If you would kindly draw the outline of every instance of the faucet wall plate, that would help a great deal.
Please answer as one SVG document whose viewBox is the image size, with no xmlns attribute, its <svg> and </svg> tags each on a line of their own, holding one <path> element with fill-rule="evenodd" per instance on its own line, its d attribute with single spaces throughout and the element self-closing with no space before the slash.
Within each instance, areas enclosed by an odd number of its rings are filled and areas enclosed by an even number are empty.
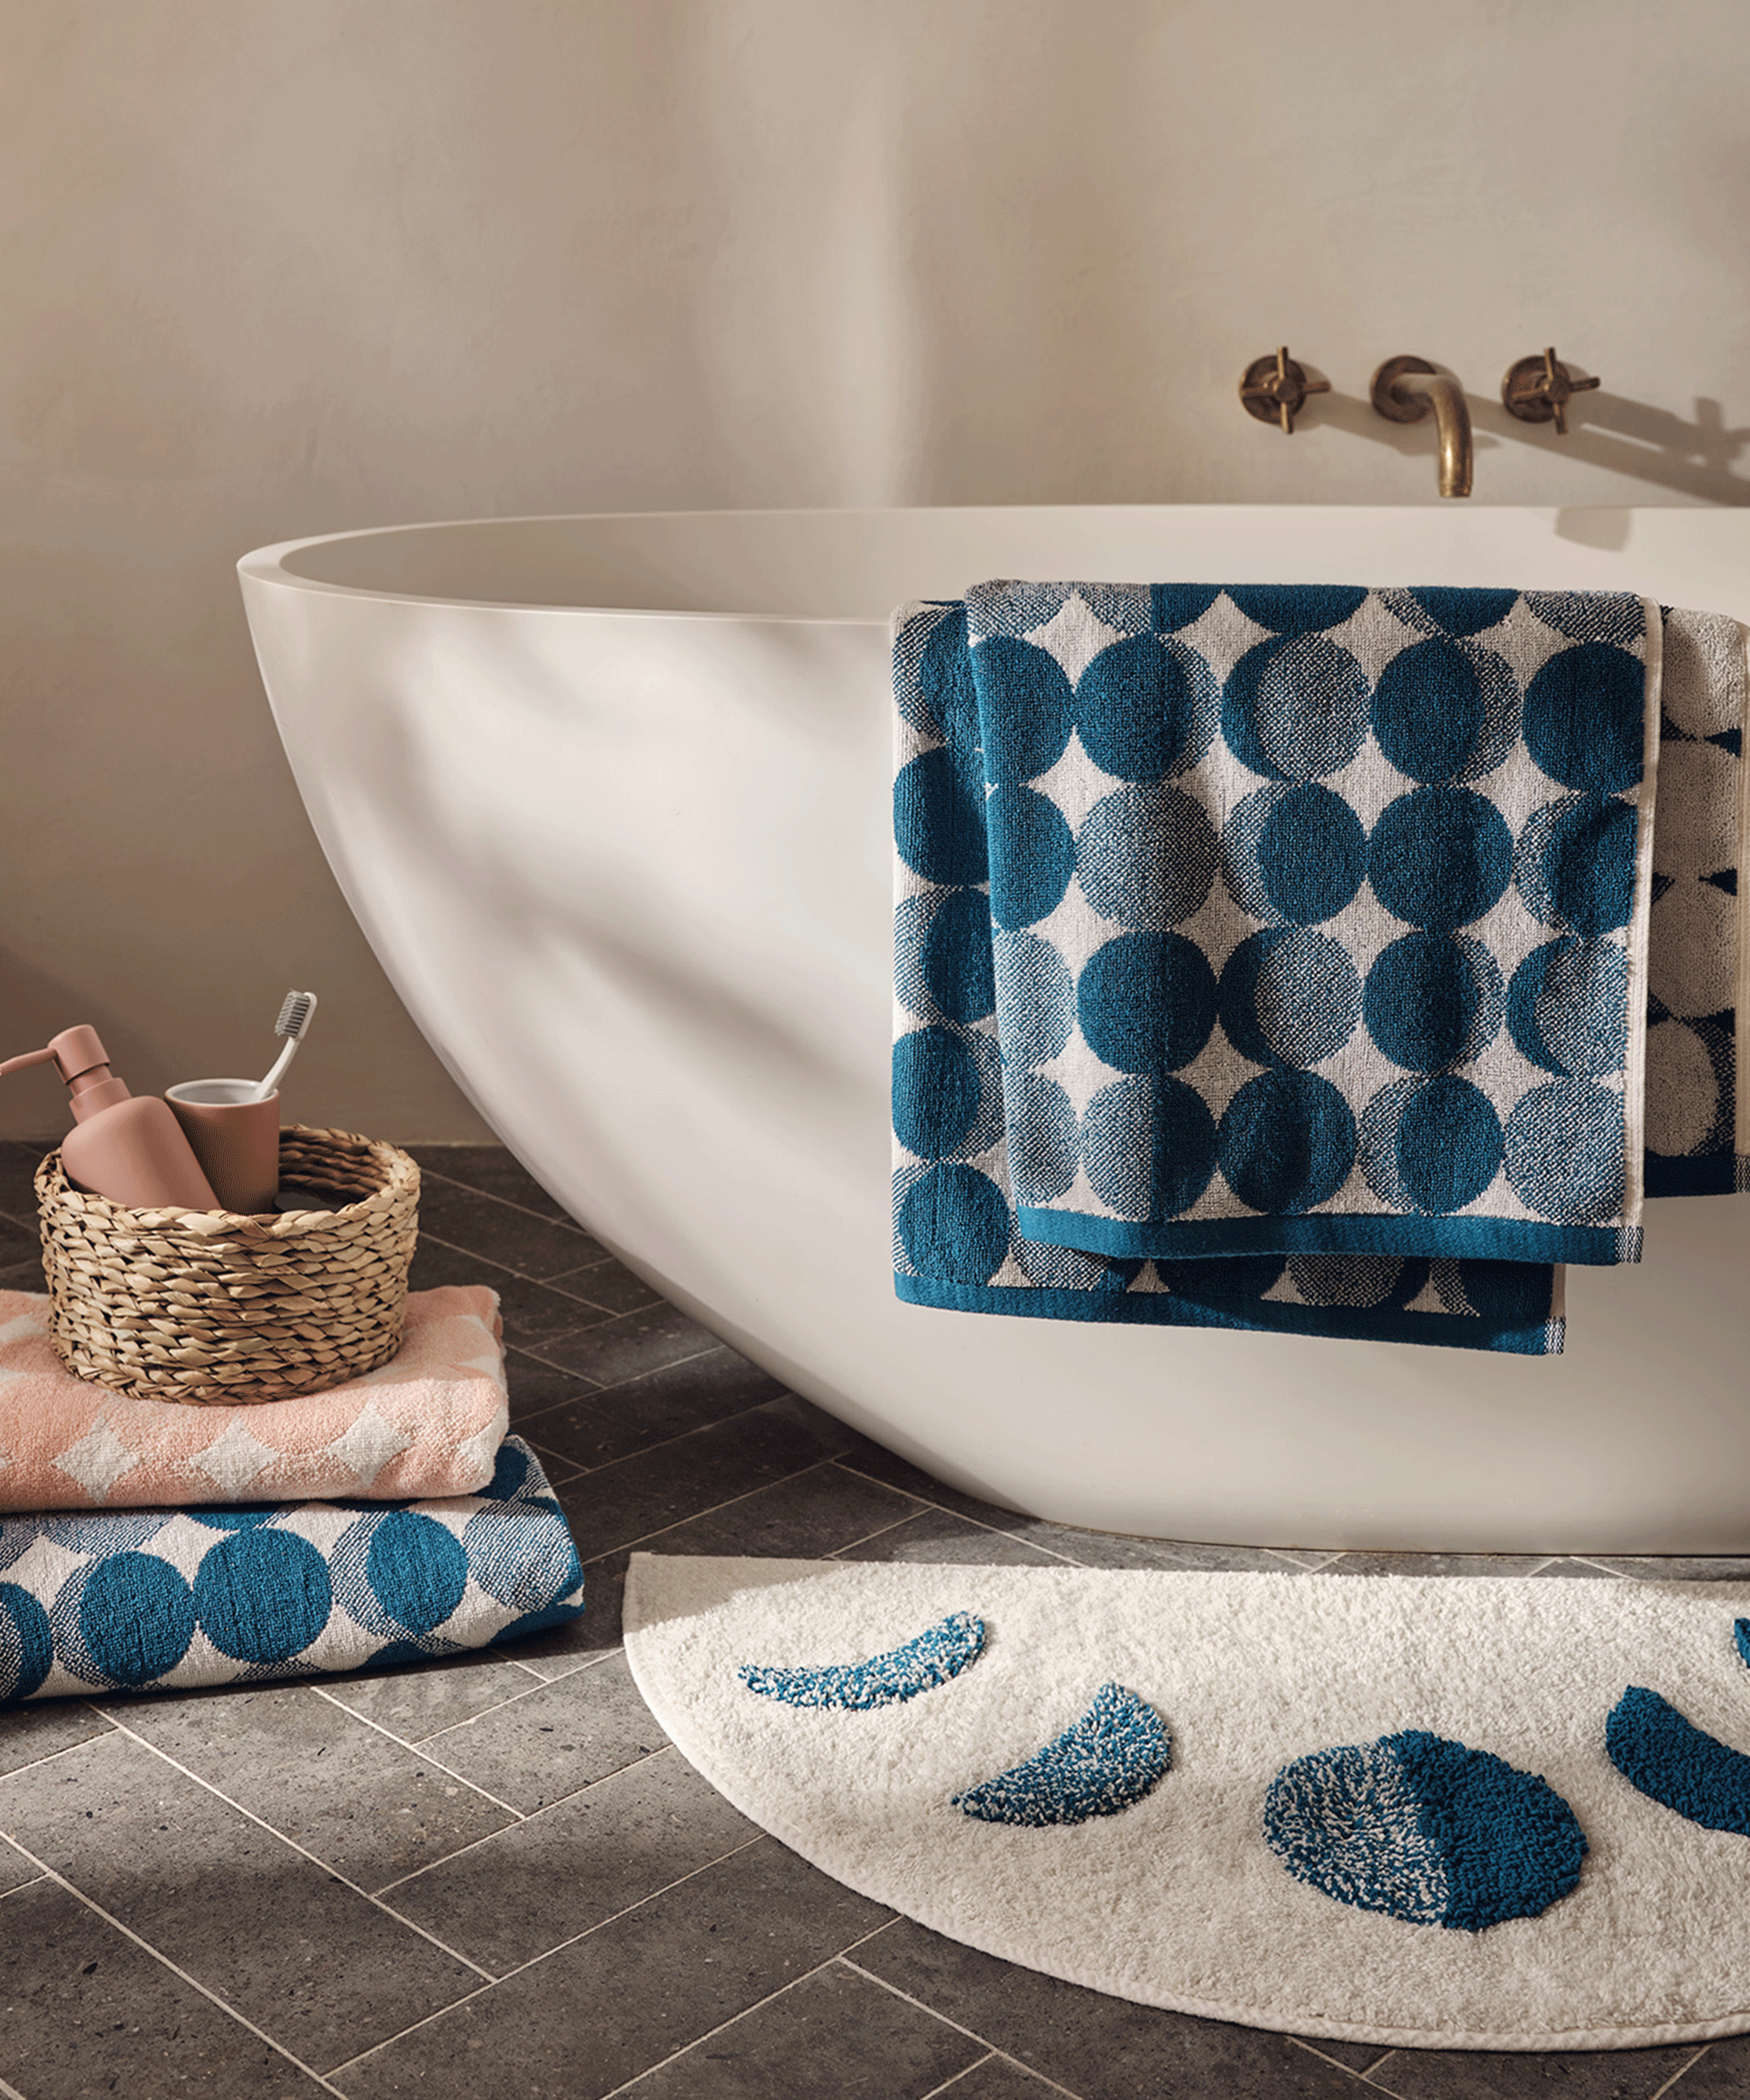
<svg viewBox="0 0 1750 2100">
<path fill-rule="evenodd" d="M 1398 379 L 1408 374 L 1434 375 L 1438 368 L 1425 359 L 1402 354 L 1387 360 L 1374 374 L 1370 391 L 1371 404 L 1377 413 L 1396 423 L 1410 424 L 1423 420 L 1432 410 L 1432 402 L 1424 395 L 1401 394 L 1396 390 Z"/>
</svg>

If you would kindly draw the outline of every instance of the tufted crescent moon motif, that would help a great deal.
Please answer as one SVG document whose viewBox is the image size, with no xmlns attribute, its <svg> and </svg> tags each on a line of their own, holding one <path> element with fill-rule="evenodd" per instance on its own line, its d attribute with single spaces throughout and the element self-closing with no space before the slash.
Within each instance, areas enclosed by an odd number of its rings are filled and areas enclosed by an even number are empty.
<svg viewBox="0 0 1750 2100">
<path fill-rule="evenodd" d="M 1606 1745 L 1613 1763 L 1638 1791 L 1703 1827 L 1750 1836 L 1750 1757 L 1732 1749 L 1698 1728 L 1660 1695 L 1642 1686 L 1627 1688 L 1606 1721 Z M 1739 1621 L 1740 1652 L 1745 1648 L 1746 1621 Z"/>
<path fill-rule="evenodd" d="M 900 1647 L 856 1663 L 818 1667 L 741 1664 L 737 1674 L 751 1691 L 797 1706 L 869 1711 L 909 1698 L 948 1682 L 980 1656 L 985 1641 L 985 1622 L 972 1613 L 956 1612 Z"/>
</svg>

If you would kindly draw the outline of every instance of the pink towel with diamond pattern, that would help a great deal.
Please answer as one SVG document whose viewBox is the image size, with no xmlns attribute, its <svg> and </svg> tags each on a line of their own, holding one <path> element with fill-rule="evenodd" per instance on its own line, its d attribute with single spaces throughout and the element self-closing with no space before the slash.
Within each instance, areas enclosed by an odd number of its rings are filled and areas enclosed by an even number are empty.
<svg viewBox="0 0 1750 2100">
<path fill-rule="evenodd" d="M 497 1294 L 486 1286 L 451 1286 L 409 1294 L 402 1348 L 388 1365 L 325 1392 L 249 1405 L 195 1406 L 124 1396 L 75 1377 L 63 1367 L 48 1338 L 46 1296 L 0 1291 L 0 1512 L 302 1502 L 318 1499 L 421 1500 L 474 1494 L 490 1481 L 508 1419 Z"/>
</svg>

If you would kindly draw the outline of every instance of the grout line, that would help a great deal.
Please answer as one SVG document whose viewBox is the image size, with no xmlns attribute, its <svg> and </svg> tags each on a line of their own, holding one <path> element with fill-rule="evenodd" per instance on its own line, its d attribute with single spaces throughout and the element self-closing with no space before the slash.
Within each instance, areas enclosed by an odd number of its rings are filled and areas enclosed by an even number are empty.
<svg viewBox="0 0 1750 2100">
<path fill-rule="evenodd" d="M 1284 2034 L 1282 2039 L 1313 2055 L 1316 2059 L 1348 2074 L 1351 2077 L 1365 2081 L 1372 2070 L 1378 2068 L 1395 2052 L 1390 2049 L 1383 2050 L 1376 2062 L 1368 2067 L 1367 2072 L 1359 2072 L 1325 2054 L 1316 2042 L 1299 2036 Z"/>
<path fill-rule="evenodd" d="M 533 1811 L 518 1816 L 518 1824 L 526 1825 L 604 1784 L 639 1768 L 674 1748 L 674 1745 L 667 1740 L 657 1748 L 647 1754 Z M 437 1860 L 433 1860 L 383 1885 L 378 1894 L 384 1895 L 442 1867 L 446 1867 L 501 1835 L 502 1831 L 489 1832 Z"/>
<path fill-rule="evenodd" d="M 584 1931 L 561 1942 L 508 1970 L 480 1989 L 436 2011 L 332 2070 L 330 2076 L 336 2078 L 381 2050 L 386 2048 L 530 1969 L 575 1945 L 641 1907 L 765 1839 L 767 1834 L 760 1830 L 751 1839 L 657 1889 Z"/>
<path fill-rule="evenodd" d="M 0 2100 L 25 2100 L 25 2096 L 2 2077 L 0 2080 Z"/>
<path fill-rule="evenodd" d="M 223 1998 L 44 1862 L 26 1852 L 43 1870 L 44 1877 L 66 1889 L 71 1896 L 200 1994 L 229 2018 L 245 2028 L 339 2100 L 346 2100 L 327 2076 L 313 2068 Z"/>
<path fill-rule="evenodd" d="M 617 2100 L 617 2096 L 630 2093 L 642 2080 L 671 2063 L 786 1994 L 789 1991 L 832 1967 L 844 1955 L 885 1928 L 892 1920 L 886 1920 L 850 1943 L 847 1948 L 830 1956 L 808 1970 L 800 1972 L 762 1997 L 692 2039 L 667 2055 L 645 2066 L 631 2078 L 598 2096 L 598 2100 Z"/>
<path fill-rule="evenodd" d="M 940 2100 L 940 2096 L 950 2093 L 953 2088 L 962 2083 L 972 2072 L 994 2061 L 998 2061 L 997 2051 L 991 2049 L 937 2087 L 920 2096 L 920 2100 Z"/>
<path fill-rule="evenodd" d="M 1620 1570 L 1609 1567 L 1603 1562 L 1591 1556 L 1576 1553 L 1567 1556 L 1585 1564 L 1599 1568 L 1600 1572 L 1612 1576 L 1618 1579 L 1630 1579 L 1622 1575 Z"/>
<path fill-rule="evenodd" d="M 909 1489 L 899 1489 L 874 1474 L 862 1473 L 850 1459 L 841 1453 L 829 1461 L 894 1493 L 910 1495 L 923 1508 L 929 1508 L 1015 1542 L 1027 1544 L 1070 1565 L 1082 1565 L 1069 1556 L 1028 1537 L 1019 1530 L 1011 1530 L 970 1516 Z M 1039 1521 L 1015 1515 L 1018 1524 Z"/>
<path fill-rule="evenodd" d="M 675 1358 L 606 1383 L 593 1380 L 592 1375 L 556 1362 L 541 1354 L 541 1347 L 522 1342 L 514 1342 L 508 1345 L 520 1349 L 522 1353 L 535 1357 L 547 1368 L 557 1370 L 566 1376 L 580 1377 L 592 1383 L 593 1390 L 587 1396 L 592 1398 L 603 1394 L 617 1391 L 644 1378 L 676 1368 L 720 1348 L 728 1347 L 719 1337 L 714 1336 L 707 1347 L 690 1353 L 687 1356 Z M 570 1331 L 576 1334 L 598 1333 L 616 1320 L 638 1317 L 636 1312 L 612 1315 L 606 1320 Z M 556 1340 L 564 1340 L 566 1335 L 550 1338 Z"/>
<path fill-rule="evenodd" d="M 8 1769 L 0 1775 L 0 1787 L 14 1775 L 37 1768 L 46 1763 L 102 1740 L 103 1733 L 115 1724 L 108 1722 L 108 1715 L 88 1700 L 79 1700 L 76 1704 L 98 1715 L 104 1721 L 104 1727 L 74 1743 L 67 1745 Z M 27 1702 L 26 1706 L 12 1710 L 24 1712 L 34 1702 Z"/>
<path fill-rule="evenodd" d="M 422 1745 L 410 1742 L 368 1715 L 355 1712 L 319 1684 L 311 1684 L 307 1687 L 349 1718 L 366 1726 L 408 1754 L 453 1778 L 487 1802 L 507 1812 L 518 1821 L 525 1820 L 525 1813 L 448 1766 Z M 495 1706 L 484 1710 L 481 1718 L 529 1694 L 525 1690 L 519 1690 Z M 445 1731 L 436 1731 L 431 1740 Z"/>
<path fill-rule="evenodd" d="M 1653 2093 L 1648 2096 L 1648 2100 L 1662 2100 L 1697 2062 L 1708 2053 L 1709 2044 L 1704 2044 L 1697 2050 L 1696 2054 Z"/>
<path fill-rule="evenodd" d="M 774 1487 L 789 1483 L 836 1461 L 824 1458 L 788 1474 L 781 1475 L 718 1504 L 696 1510 L 664 1526 L 594 1556 L 582 1564 L 587 1575 L 588 1569 L 611 1560 L 617 1554 L 640 1550 L 649 1539 L 659 1538 L 703 1516 L 718 1513 Z"/>
<path fill-rule="evenodd" d="M 550 1474 L 550 1485 L 573 1484 L 575 1479 L 594 1476 L 605 1473 L 613 1466 L 644 1459 L 651 1453 L 668 1448 L 690 1438 L 727 1425 L 769 1405 L 778 1398 L 791 1396 L 787 1393 L 772 1395 L 732 1414 L 724 1416 L 711 1422 L 699 1424 L 691 1428 L 624 1454 L 620 1457 L 606 1460 L 592 1467 L 575 1460 L 564 1461 L 578 1467 L 576 1476 L 568 1476 L 564 1482 L 553 1482 Z M 512 1423 L 509 1433 L 521 1435 L 538 1449 L 545 1451 L 532 1426 L 541 1419 L 539 1415 L 524 1418 L 522 1424 Z M 589 1400 L 605 1396 L 620 1390 L 621 1387 L 598 1389 L 597 1392 L 584 1396 Z M 696 1356 L 679 1361 L 685 1362 L 697 1361 Z M 562 1458 L 563 1454 L 555 1452 L 549 1454 L 556 1459 Z M 562 1402 L 555 1404 L 560 1406 L 573 1404 Z M 622 1386 L 636 1381 L 622 1381 Z M 894 1489 L 890 1491 L 900 1494 L 906 1491 Z M 711 1351 L 702 1351 L 699 1354 L 710 1354 Z"/>
<path fill-rule="evenodd" d="M 338 1871 L 336 1867 L 268 1822 L 141 1735 L 117 1722 L 117 1732 L 142 1746 L 248 1819 L 319 1868 L 326 1876 L 355 1894 L 374 1908 L 478 1974 L 489 1977 L 489 1972 L 411 1920 L 403 1918 L 371 1893 Z"/>
<path fill-rule="evenodd" d="M 1526 1578 L 1540 1574 L 1545 1569 L 1555 1564 L 1557 1561 L 1566 1557 L 1558 1554 L 1549 1556 L 1541 1560 L 1533 1567 L 1526 1572 Z"/>
<path fill-rule="evenodd" d="M 926 2002 L 842 1956 L 844 1964 L 871 1982 L 966 2035 L 976 2042 L 1012 2062 L 1046 2085 L 1047 2089 L 1064 2096 L 1064 2100 L 1079 2100 L 1079 2096 L 1022 2059 L 997 2049 L 986 2038 Z"/>
<path fill-rule="evenodd" d="M 433 1178 L 474 1196 L 496 1203 L 546 1224 L 558 1226 L 574 1232 L 599 1247 L 601 1242 L 567 1213 L 556 1219 L 534 1211 L 511 1199 L 496 1195 L 475 1185 L 445 1174 L 439 1169 L 421 1165 L 422 1174 L 430 1173 Z M 602 1258 L 613 1258 L 603 1246 Z"/>
<path fill-rule="evenodd" d="M 46 1877 L 38 1874 L 0 1894 L 0 1904 L 28 1888 L 38 1886 Z M 11 1839 L 5 1839 L 4 1843 L 10 1844 Z"/>
<path fill-rule="evenodd" d="M 1374 2074 L 1382 2069 L 1400 2050 L 1390 2049 L 1368 2068 L 1366 2072 L 1354 2075 L 1358 2076 L 1362 2082 L 1369 2086 L 1374 2086 Z M 1374 2090 L 1390 2094 L 1393 2089 L 1381 2085 Z"/>
</svg>

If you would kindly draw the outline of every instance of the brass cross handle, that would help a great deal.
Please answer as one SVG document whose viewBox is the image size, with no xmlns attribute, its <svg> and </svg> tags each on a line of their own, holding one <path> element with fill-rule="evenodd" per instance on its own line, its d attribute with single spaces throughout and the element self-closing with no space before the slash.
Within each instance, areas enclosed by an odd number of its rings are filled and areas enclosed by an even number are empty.
<svg viewBox="0 0 1750 2100">
<path fill-rule="evenodd" d="M 1260 421 L 1279 423 L 1284 433 L 1292 435 L 1295 416 L 1300 412 L 1308 396 L 1330 390 L 1327 381 L 1308 380 L 1303 368 L 1291 357 L 1285 345 L 1273 355 L 1259 358 L 1248 366 L 1240 383 L 1239 396 L 1247 411 Z"/>
<path fill-rule="evenodd" d="M 1567 435 L 1566 402 L 1572 394 L 1597 388 L 1602 383 L 1598 377 L 1575 379 L 1550 346 L 1540 355 L 1534 354 L 1516 360 L 1504 376 L 1502 388 L 1502 404 L 1518 419 L 1537 424 L 1553 420 L 1558 434 Z"/>
</svg>

